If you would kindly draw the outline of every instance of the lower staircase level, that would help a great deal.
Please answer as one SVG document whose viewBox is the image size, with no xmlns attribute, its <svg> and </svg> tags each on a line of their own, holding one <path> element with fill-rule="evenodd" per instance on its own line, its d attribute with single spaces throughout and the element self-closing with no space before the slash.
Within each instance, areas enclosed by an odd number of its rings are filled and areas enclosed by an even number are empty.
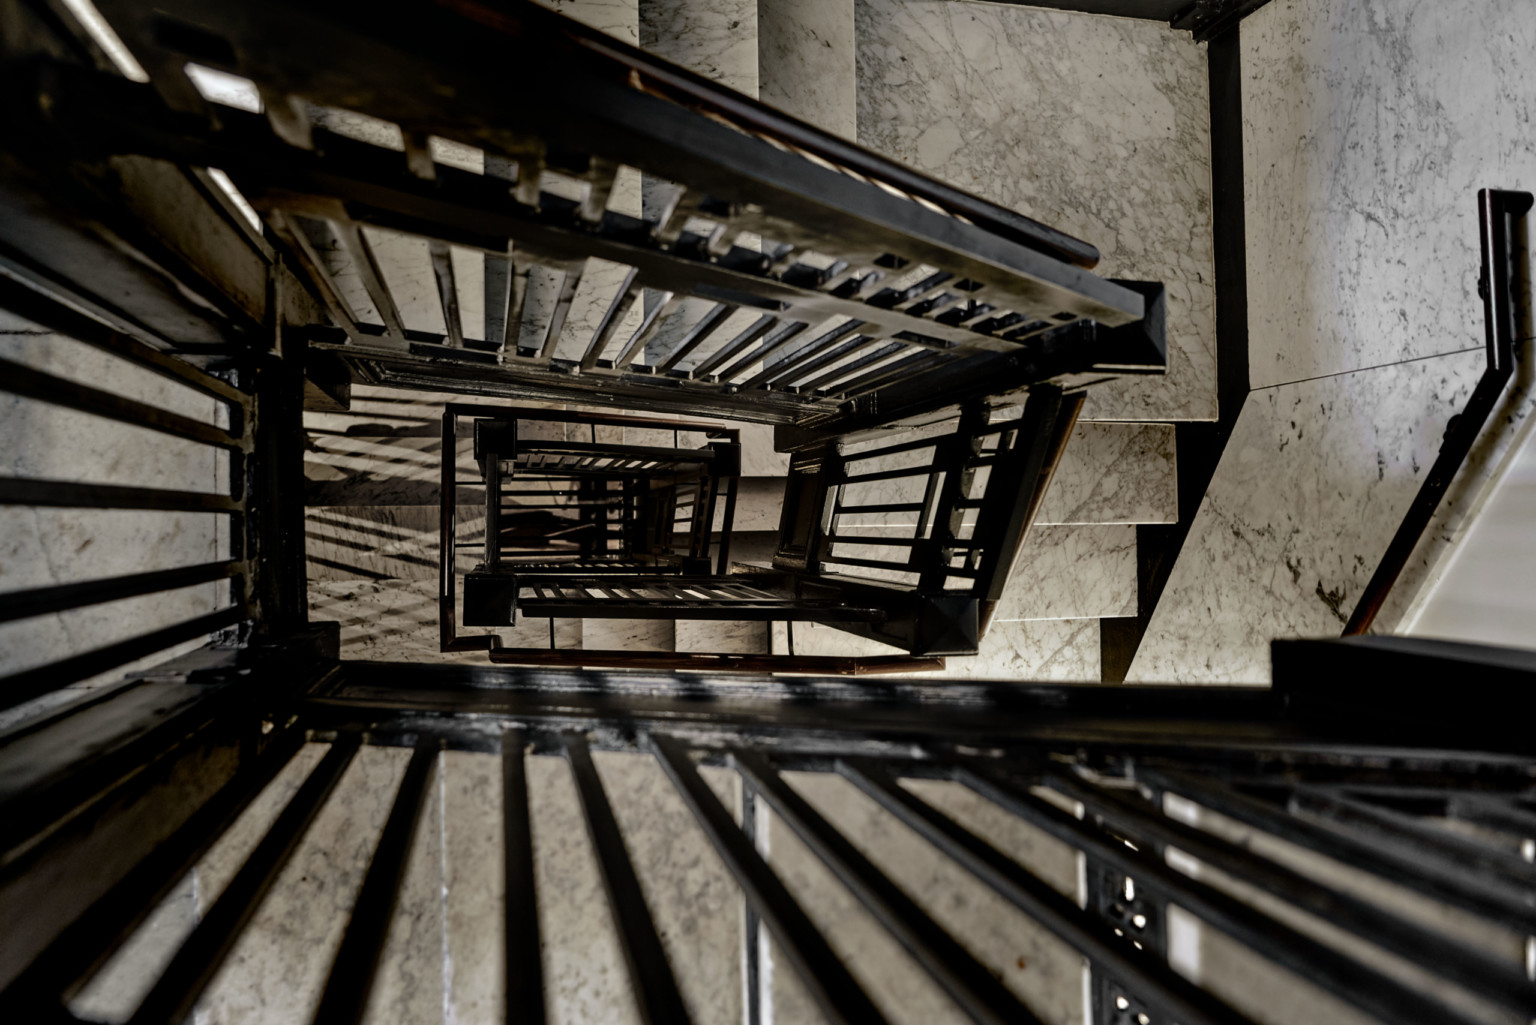
<svg viewBox="0 0 1536 1025">
<path fill-rule="evenodd" d="M 486 663 L 485 652 L 439 653 L 436 596 L 439 432 L 442 407 L 462 396 L 355 387 L 349 412 L 307 411 L 308 542 L 311 616 L 341 619 L 343 647 L 352 657 Z M 1027 676 L 1044 679 L 1098 680 L 1099 618 L 1131 615 L 1136 597 L 1136 525 L 1177 519 L 1173 427 L 1147 423 L 1081 423 L 1077 426 L 976 656 L 950 656 L 942 667 L 916 661 L 910 671 L 945 677 Z M 643 664 L 648 653 L 711 652 L 742 656 L 741 668 L 761 667 L 746 657 L 791 654 L 851 658 L 901 655 L 900 649 L 816 623 L 756 622 L 730 618 L 588 618 L 551 603 L 542 617 L 531 607 L 515 627 L 496 630 L 505 647 L 624 652 Z M 771 428 L 737 423 L 742 439 L 742 466 L 730 559 L 738 573 L 770 570 L 790 460 L 773 450 Z M 601 428 L 603 440 L 618 444 L 674 444 L 671 433 L 643 427 Z M 458 438 L 460 481 L 476 478 L 472 437 Z M 587 425 L 541 423 L 538 429 L 570 437 L 590 435 Z M 479 495 L 466 492 L 461 507 L 472 509 Z M 686 447 L 700 442 L 684 433 L 675 440 Z M 550 591 L 538 600 L 556 604 L 559 592 Z M 888 525 L 894 531 L 905 525 L 893 514 Z"/>
</svg>

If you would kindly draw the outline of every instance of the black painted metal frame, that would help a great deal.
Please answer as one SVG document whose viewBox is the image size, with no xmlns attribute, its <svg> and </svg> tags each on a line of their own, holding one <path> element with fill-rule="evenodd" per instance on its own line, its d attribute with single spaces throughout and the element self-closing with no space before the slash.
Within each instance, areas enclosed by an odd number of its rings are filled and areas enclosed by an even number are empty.
<svg viewBox="0 0 1536 1025">
<path fill-rule="evenodd" d="M 315 340 L 363 381 L 494 394 L 559 395 L 644 409 L 689 410 L 812 428 L 875 414 L 886 422 L 951 402 L 1049 381 L 1075 385 L 1121 373 L 1161 373 L 1165 359 L 1160 286 L 1106 281 L 1083 269 L 1097 258 L 1091 247 L 901 167 L 528 3 L 423 5 L 409 15 L 359 18 L 347 3 L 145 5 L 113 0 L 101 8 L 151 74 L 147 85 L 55 61 L 17 70 L 17 92 L 47 94 L 46 111 L 17 104 L 17 120 L 49 145 L 69 144 L 77 156 L 134 153 L 225 171 L 266 218 L 346 341 Z M 447 333 L 431 338 L 405 330 L 363 228 L 389 228 L 429 240 Z M 561 354 L 562 325 L 593 258 L 629 268 L 581 351 Z M 265 116 L 207 103 L 185 77 L 188 60 L 252 78 L 265 98 Z M 660 216 L 646 221 L 606 208 L 622 166 L 681 183 Z M 483 340 L 458 315 L 450 245 L 484 253 L 490 290 Z M 349 139 L 311 124 L 304 105 L 347 108 L 399 127 L 404 152 Z M 383 323 L 367 325 L 348 304 L 315 247 L 333 238 L 362 278 Z M 560 295 L 548 319 L 524 323 L 533 266 L 557 275 Z M 434 162 L 427 141 L 433 135 L 480 148 L 484 174 Z M 713 304 L 698 324 L 681 321 L 685 295 Z M 585 198 L 569 199 L 542 188 L 551 175 L 578 186 Z M 736 310 L 757 316 L 728 341 L 719 331 Z M 421 101 L 437 89 L 453 92 L 451 112 Z M 634 333 L 617 335 L 627 310 L 645 307 Z M 521 102 L 529 94 L 559 98 L 550 104 Z M 688 330 L 664 332 L 670 317 Z M 672 347 L 646 355 L 666 336 Z"/>
<path fill-rule="evenodd" d="M 1420 642 L 1277 642 L 1275 688 L 1094 688 L 1018 684 L 855 683 L 336 662 L 334 632 L 313 629 L 285 643 L 183 657 L 96 704 L 34 724 L 0 743 L 0 902 L 9 937 L 0 965 L 0 1006 L 38 1020 L 70 1020 L 61 1010 L 306 740 L 331 746 L 149 991 L 132 1021 L 180 1021 L 218 970 L 362 743 L 414 749 L 316 1007 L 314 1021 L 359 1020 L 376 972 L 425 789 L 444 748 L 499 755 L 504 786 L 508 1020 L 545 1020 L 525 759 L 556 756 L 569 764 L 643 1020 L 690 1020 L 631 855 L 589 751 L 595 748 L 651 753 L 738 884 L 755 928 L 766 928 L 830 1021 L 884 1021 L 878 995 L 843 964 L 819 923 L 697 771 L 700 764 L 725 765 L 794 832 L 973 1021 L 1038 1021 L 1037 1011 L 997 977 L 992 952 L 970 948 L 934 918 L 930 895 L 905 892 L 857 843 L 857 833 L 814 809 L 783 772 L 834 772 L 1084 957 L 1094 978 L 1094 1021 L 1245 1022 L 1256 1011 L 1240 989 L 1203 988 L 1170 962 L 1169 904 L 1328 995 L 1380 1020 L 1475 1023 L 1477 1001 L 1523 1017 L 1536 1012 L 1536 993 L 1521 957 L 1499 954 L 1350 882 L 1359 872 L 1525 935 L 1536 933 L 1536 873 L 1527 857 L 1535 825 L 1536 751 L 1519 723 L 1488 724 L 1488 705 L 1536 681 L 1531 655 Z M 956 782 L 1086 858 L 1085 881 L 1064 891 L 899 780 Z M 1374 689 L 1352 682 L 1405 660 L 1464 680 L 1457 706 L 1383 705 Z M 1236 841 L 1211 815 L 1310 851 L 1300 863 L 1265 845 Z M 1413 968 L 1407 976 L 1336 937 L 1343 934 L 1383 949 Z M 1244 885 L 1329 924 L 1325 930 L 1246 897 Z M 1350 870 L 1318 869 L 1319 856 Z"/>
</svg>

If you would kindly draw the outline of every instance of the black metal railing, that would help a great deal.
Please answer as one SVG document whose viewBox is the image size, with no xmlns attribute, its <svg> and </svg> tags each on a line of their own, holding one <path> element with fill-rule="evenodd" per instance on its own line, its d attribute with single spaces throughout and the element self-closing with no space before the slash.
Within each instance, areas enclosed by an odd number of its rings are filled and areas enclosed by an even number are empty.
<svg viewBox="0 0 1536 1025">
<path fill-rule="evenodd" d="M 958 399 L 1086 373 L 1162 373 L 1165 362 L 1158 286 L 1113 282 L 1092 275 L 1093 247 L 904 169 L 532 4 L 423 6 L 409 17 L 356 20 L 343 4 L 149 6 L 116 0 L 101 8 L 148 72 L 148 84 L 55 61 L 18 75 L 20 91 L 46 89 L 48 104 L 21 117 L 40 139 L 81 159 L 128 152 L 226 172 L 304 273 L 334 327 L 313 332 L 315 344 L 371 383 L 584 401 L 805 425 L 876 409 L 920 413 Z M 187 79 L 187 61 L 248 77 L 264 100 L 260 114 L 205 101 Z M 612 208 L 616 182 L 637 170 L 676 184 L 659 211 L 642 218 Z M 411 326 L 399 284 L 405 274 L 437 281 L 431 330 Z M 468 323 L 463 269 L 475 263 L 484 281 L 482 323 Z M 389 273 L 380 246 L 413 263 Z M 424 97 L 453 94 L 452 109 L 434 109 Z M 433 138 L 471 148 L 449 159 Z M 579 306 L 592 313 L 579 332 L 571 314 Z"/>
<path fill-rule="evenodd" d="M 35 726 L 0 743 L 0 904 L 11 940 L 0 958 L 0 1003 L 9 1013 L 54 1021 L 305 744 L 319 746 L 188 936 L 171 937 L 145 995 L 130 1010 L 132 1022 L 181 1021 L 197 1007 L 267 899 L 293 883 L 285 872 L 365 744 L 409 748 L 354 893 L 336 902 L 341 938 L 325 952 L 329 975 L 305 994 L 313 1021 L 359 1020 L 374 988 L 414 850 L 437 833 L 415 828 L 454 750 L 497 765 L 504 896 L 499 897 L 507 1020 L 543 1021 L 552 1013 L 539 909 L 552 899 L 539 882 L 546 814 L 534 822 L 534 804 L 581 819 L 642 1020 L 688 1021 L 698 1016 L 698 981 L 660 928 L 647 828 L 669 829 L 665 849 L 695 842 L 675 830 L 615 807 L 615 775 L 598 771 L 594 750 L 647 754 L 737 887 L 747 929 L 737 937 L 735 989 L 752 979 L 743 1002 L 762 1009 L 761 930 L 829 1021 L 886 1021 L 890 1000 L 861 958 L 848 956 L 829 887 L 849 895 L 929 979 L 955 1014 L 978 1022 L 1035 1021 L 1066 1006 L 1069 1016 L 1099 1023 L 1315 1020 L 1337 1001 L 1377 1020 L 1464 1023 L 1524 1019 L 1536 1012 L 1524 951 L 1492 939 L 1536 933 L 1530 739 L 1517 727 L 1490 729 L 1478 713 L 1382 709 L 1371 686 L 1351 687 L 1372 658 L 1461 667 L 1464 693 L 1486 697 L 1515 680 L 1528 686 L 1536 664 L 1515 654 L 1418 643 L 1412 652 L 1287 641 L 1274 688 L 1107 689 L 1004 683 L 880 687 L 829 681 L 590 673 L 341 662 L 327 658 L 325 636 L 200 658 L 196 683 L 173 664 L 127 695 Z M 1011 907 L 1084 960 L 1092 984 L 1010 968 L 1015 952 L 976 944 L 964 919 Z M 991 901 L 950 907 L 948 887 L 919 882 L 876 838 L 909 829 L 935 863 L 976 881 Z M 1190 949 L 1238 946 L 1272 973 L 1246 968 L 1244 982 L 1189 972 Z M 1065 875 L 999 839 L 1025 828 L 1085 867 Z M 831 873 L 810 889 L 788 843 L 759 831 L 787 831 Z M 176 781 L 175 765 L 216 765 L 197 794 Z M 862 793 L 857 810 L 825 798 L 832 777 Z M 90 831 L 58 824 L 75 801 L 93 808 Z M 1411 902 L 1424 897 L 1468 916 L 1452 926 L 1443 914 L 1425 916 Z M 83 730 L 118 739 L 105 750 L 71 742 Z M 26 900 L 30 879 L 48 878 L 53 900 Z M 152 756 L 173 770 L 148 780 L 134 769 Z M 109 843 L 124 843 L 106 865 L 81 860 Z M 719 778 L 706 781 L 700 768 L 729 768 L 736 799 Z M 208 760 L 210 751 L 244 749 L 239 760 Z M 575 788 L 548 781 L 551 759 Z"/>
<path fill-rule="evenodd" d="M 21 467 L 45 444 L 51 465 L 72 457 L 83 462 L 102 445 L 118 451 L 120 424 L 136 429 L 147 448 L 158 438 L 176 439 L 183 466 L 208 462 L 211 490 L 168 488 L 142 477 L 153 464 L 146 459 L 135 476 L 144 483 L 119 483 L 125 476 L 114 460 L 97 468 L 107 479 L 24 476 L 0 477 L 0 506 L 33 511 L 38 537 L 37 560 L 83 509 L 97 512 L 76 544 L 82 552 L 95 543 L 139 546 L 141 569 L 113 576 L 91 571 L 92 559 L 76 560 L 49 584 L 0 591 L 0 624 L 19 624 L 57 615 L 58 658 L 39 660 L 19 638 L 7 653 L 7 673 L 0 677 L 0 708 L 8 708 L 59 691 L 180 644 L 200 640 L 256 618 L 260 604 L 257 531 L 262 529 L 247 501 L 266 454 L 259 450 L 252 393 L 86 316 L 59 299 L 0 272 L 0 308 L 9 316 L 12 338 L 50 341 L 51 352 L 68 354 L 71 346 L 90 348 L 105 356 L 103 388 L 41 369 L 39 362 L 0 358 L 0 391 L 19 398 L 6 412 L 6 444 Z M 125 615 L 153 626 L 106 645 L 72 640 L 81 610 L 126 601 Z M 135 599 L 189 592 L 193 588 L 207 600 L 184 602 L 207 610 L 174 622 Z M 128 523 L 132 513 L 180 514 L 182 525 L 169 540 L 143 536 L 143 523 Z M 134 374 L 142 395 L 146 378 L 171 383 L 156 402 L 132 397 Z M 186 413 L 189 397 L 205 408 L 199 416 Z M 85 418 L 57 419 L 59 409 L 85 414 Z M 175 539 L 186 538 L 185 552 L 175 552 Z M 194 550 L 207 561 L 185 562 Z M 101 559 L 111 566 L 113 553 L 100 551 Z"/>
</svg>

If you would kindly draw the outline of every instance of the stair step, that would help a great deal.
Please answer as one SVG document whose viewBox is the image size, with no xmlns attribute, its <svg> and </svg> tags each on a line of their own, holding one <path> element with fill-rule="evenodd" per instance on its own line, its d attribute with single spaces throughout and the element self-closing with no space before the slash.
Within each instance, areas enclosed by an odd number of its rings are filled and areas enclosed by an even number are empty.
<svg viewBox="0 0 1536 1025">
<path fill-rule="evenodd" d="M 1178 514 L 1174 425 L 1165 423 L 1089 422 L 1076 425 L 1036 520 L 1037 525 L 1176 523 Z"/>
<path fill-rule="evenodd" d="M 1131 616 L 1136 614 L 1137 586 L 1136 527 L 1131 524 L 1038 526 L 1029 533 L 993 617 L 993 630 L 1011 621 L 1053 620 Z"/>
</svg>

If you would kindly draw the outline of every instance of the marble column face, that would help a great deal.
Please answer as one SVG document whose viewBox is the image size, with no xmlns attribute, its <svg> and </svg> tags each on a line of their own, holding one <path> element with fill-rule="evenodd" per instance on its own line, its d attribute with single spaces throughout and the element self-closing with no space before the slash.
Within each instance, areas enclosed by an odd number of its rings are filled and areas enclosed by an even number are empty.
<svg viewBox="0 0 1536 1025">
<path fill-rule="evenodd" d="M 1169 368 L 1166 377 L 1123 379 L 1092 389 L 1084 414 L 1087 419 L 1215 419 L 1216 409 L 1208 85 L 1204 46 L 1158 23 L 1026 8 L 935 0 L 858 0 L 858 141 L 906 164 L 1095 244 L 1104 256 L 1095 272 L 1110 277 L 1164 281 L 1169 291 Z"/>
<path fill-rule="evenodd" d="M 1462 409 L 1483 366 L 1481 350 L 1392 365 L 1255 391 L 1249 396 L 1129 674 L 1135 682 L 1266 683 L 1269 679 L 1269 640 L 1279 637 L 1338 636 L 1437 454 L 1447 421 Z"/>
<path fill-rule="evenodd" d="M 1536 189 L 1536 147 L 1529 127 L 1536 118 L 1536 18 L 1526 0 L 1483 0 L 1473 5 L 1411 1 L 1341 4 L 1320 0 L 1277 0 L 1243 21 L 1241 45 L 1251 382 L 1256 388 L 1483 345 L 1483 312 L 1476 288 L 1480 265 L 1476 192 L 1481 187 Z"/>
<path fill-rule="evenodd" d="M 762 0 L 757 9 L 759 97 L 765 103 L 851 141 L 857 136 L 857 84 L 854 4 L 830 3 L 819 0 Z"/>
</svg>

